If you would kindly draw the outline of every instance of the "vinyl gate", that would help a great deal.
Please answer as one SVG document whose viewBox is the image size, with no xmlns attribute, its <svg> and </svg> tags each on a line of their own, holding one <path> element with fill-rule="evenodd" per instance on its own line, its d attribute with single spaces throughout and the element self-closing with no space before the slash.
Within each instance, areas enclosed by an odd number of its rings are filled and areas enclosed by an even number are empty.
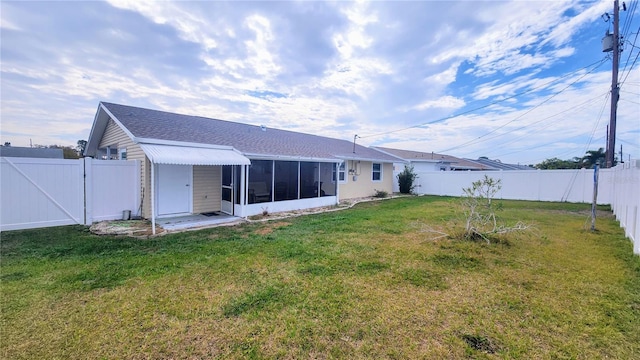
<svg viewBox="0 0 640 360">
<path fill-rule="evenodd" d="M 126 161 L 98 160 L 87 158 L 74 160 L 2 157 L 0 163 L 0 231 L 78 224 L 89 225 L 96 221 L 122 218 L 122 210 L 131 210 L 132 214 L 136 214 L 140 201 L 140 161 Z"/>
</svg>

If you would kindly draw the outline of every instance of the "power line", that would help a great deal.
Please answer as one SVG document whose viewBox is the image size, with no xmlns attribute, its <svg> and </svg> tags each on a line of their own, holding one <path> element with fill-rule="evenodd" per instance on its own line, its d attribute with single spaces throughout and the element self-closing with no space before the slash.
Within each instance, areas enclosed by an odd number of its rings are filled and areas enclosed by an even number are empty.
<svg viewBox="0 0 640 360">
<path fill-rule="evenodd" d="M 608 99 L 609 93 L 607 93 L 591 98 L 577 105 L 560 112 L 526 125 L 522 126 L 509 132 L 514 132 L 533 125 L 538 124 L 547 120 L 552 119 L 560 115 L 584 106 L 601 97 L 604 96 Z M 509 141 L 500 143 L 499 146 L 501 147 L 508 144 L 518 141 L 523 138 L 530 135 L 526 133 L 522 135 L 514 138 Z M 532 131 L 540 132 L 540 131 L 549 127 L 556 124 L 555 123 L 551 123 L 547 125 L 540 128 L 534 129 Z M 518 150 L 513 152 L 500 154 L 501 155 L 493 155 L 494 157 L 498 157 L 510 154 L 519 152 L 524 150 Z M 504 135 L 502 134 L 485 140 L 487 140 Z"/>
<path fill-rule="evenodd" d="M 536 87 L 534 87 L 526 91 L 520 92 L 502 99 L 494 101 L 488 104 L 452 115 L 444 117 L 438 119 L 407 127 L 389 131 L 363 136 L 357 136 L 361 139 L 381 136 L 421 127 L 451 119 L 483 109 L 500 103 L 525 94 L 533 92 L 565 78 L 585 69 L 597 64 L 596 68 L 606 61 L 607 57 L 600 60 L 555 79 Z"/>
<path fill-rule="evenodd" d="M 622 71 L 622 73 L 624 73 L 626 69 L 633 52 L 633 49 L 634 51 L 636 40 L 637 42 L 638 35 L 640 32 L 640 28 L 639 26 L 638 32 L 635 33 L 635 38 L 632 44 L 629 45 L 631 45 L 631 49 L 628 56 Z M 625 77 L 625 80 L 631 70 L 635 61 L 634 62 L 629 70 L 629 71 Z M 624 82 L 623 80 L 620 84 L 621 87 Z M 636 59 L 637 61 L 637 56 Z"/>
<path fill-rule="evenodd" d="M 626 12 L 625 24 L 622 31 L 623 38 L 626 38 L 635 14 L 635 10 L 637 6 L 637 0 L 633 1 L 631 1 L 629 9 Z"/>
<path fill-rule="evenodd" d="M 599 116 L 595 126 L 591 132 L 590 138 L 587 147 L 588 148 L 591 143 L 604 112 L 605 107 L 608 102 L 610 96 L 610 92 L 606 92 L 603 104 L 601 108 Z M 553 144 L 558 141 L 553 141 L 534 147 L 530 147 L 525 149 L 519 150 L 514 151 L 497 155 L 494 157 L 499 157 L 533 149 Z M 573 137 L 582 136 L 584 134 L 580 134 Z"/>
<path fill-rule="evenodd" d="M 553 94 L 535 106 L 513 119 L 493 130 L 485 134 L 467 142 L 444 150 L 439 151 L 437 152 L 442 153 L 457 149 L 470 144 L 475 143 L 479 140 L 495 132 L 513 122 L 523 117 L 531 112 L 549 101 L 569 88 L 589 74 L 591 73 L 601 66 L 605 61 L 605 59 L 602 59 L 599 64 L 565 87 L 561 90 Z M 512 131 L 508 131 L 499 135 L 500 136 L 510 133 Z"/>
<path fill-rule="evenodd" d="M 624 79 L 620 82 L 620 86 L 622 86 L 631 72 L 638 59 L 638 58 L 640 55 L 640 50 L 636 55 L 636 56 L 634 60 L 629 69 L 624 77 Z M 636 32 L 636 40 L 638 34 Z M 640 29 L 639 27 L 639 31 L 640 33 Z M 634 39 L 634 43 L 635 45 L 635 41 Z M 631 56 L 631 51 L 630 54 Z M 626 64 L 625 67 L 626 69 Z M 624 68 L 623 71 L 624 73 Z"/>
</svg>

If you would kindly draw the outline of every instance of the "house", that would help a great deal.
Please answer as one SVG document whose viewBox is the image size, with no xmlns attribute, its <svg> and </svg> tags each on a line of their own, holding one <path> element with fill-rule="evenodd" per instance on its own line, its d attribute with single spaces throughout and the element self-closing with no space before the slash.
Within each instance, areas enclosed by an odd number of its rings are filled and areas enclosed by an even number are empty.
<svg viewBox="0 0 640 360">
<path fill-rule="evenodd" d="M 490 167 L 463 159 L 448 155 L 407 150 L 398 149 L 383 147 L 372 147 L 375 149 L 384 153 L 397 157 L 403 161 L 396 164 L 396 172 L 400 172 L 404 169 L 404 164 L 407 163 L 414 167 L 414 172 L 445 171 L 469 171 L 490 170 Z"/>
<path fill-rule="evenodd" d="M 399 191 L 399 187 L 397 175 L 404 170 L 405 165 L 413 166 L 414 172 L 419 173 L 435 171 L 470 171 L 489 170 L 489 167 L 463 159 L 448 155 L 407 150 L 383 147 L 374 147 L 372 148 L 384 153 L 395 157 L 399 160 L 394 164 L 394 191 Z"/>
<path fill-rule="evenodd" d="M 488 170 L 534 170 L 535 168 L 526 165 L 514 164 L 503 163 L 499 160 L 493 160 L 486 157 L 481 157 L 476 160 L 466 159 L 468 161 L 488 168 Z"/>
<path fill-rule="evenodd" d="M 39 158 L 51 158 L 60 159 L 64 158 L 63 149 L 59 148 L 42 148 L 20 147 L 16 147 L 8 145 L 3 145 L 5 146 L 0 146 L 0 156 L 5 157 L 16 157 Z"/>
<path fill-rule="evenodd" d="M 136 159 L 141 161 L 142 216 L 155 222 L 156 218 L 215 212 L 245 217 L 268 212 L 279 212 L 334 205 L 344 199 L 372 196 L 378 189 L 391 193 L 393 188 L 393 163 L 399 161 L 396 157 L 344 140 L 202 117 L 185 115 L 105 102 L 101 102 L 98 107 L 85 151 L 86 156 L 114 160 Z"/>
</svg>

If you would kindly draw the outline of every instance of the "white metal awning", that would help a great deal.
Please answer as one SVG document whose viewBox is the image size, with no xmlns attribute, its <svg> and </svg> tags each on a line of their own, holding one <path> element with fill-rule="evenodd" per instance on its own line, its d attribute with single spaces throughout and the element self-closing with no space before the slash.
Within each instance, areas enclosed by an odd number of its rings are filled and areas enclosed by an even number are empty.
<svg viewBox="0 0 640 360">
<path fill-rule="evenodd" d="M 202 147 L 178 146 L 151 144 L 139 144 L 152 163 L 159 164 L 188 165 L 250 165 L 250 160 L 235 150 L 233 149 L 208 148 Z"/>
</svg>

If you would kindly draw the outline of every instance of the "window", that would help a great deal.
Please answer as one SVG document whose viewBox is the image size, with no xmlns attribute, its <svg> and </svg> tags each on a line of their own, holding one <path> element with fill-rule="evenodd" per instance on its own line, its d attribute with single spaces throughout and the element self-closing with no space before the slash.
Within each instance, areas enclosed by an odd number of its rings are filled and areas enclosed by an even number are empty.
<svg viewBox="0 0 640 360">
<path fill-rule="evenodd" d="M 293 161 L 275 161 L 275 172 L 274 176 L 275 182 L 275 196 L 274 201 L 295 200 L 299 198 L 298 194 L 299 184 L 299 162 Z"/>
<path fill-rule="evenodd" d="M 263 203 L 312 198 L 326 196 L 335 196 L 337 192 L 337 184 L 330 185 L 332 172 L 335 180 L 337 164 L 333 163 L 303 162 L 291 161 L 252 160 L 249 167 L 246 181 L 247 193 L 247 204 Z M 343 163 L 338 176 L 342 182 L 345 178 L 345 167 Z M 240 167 L 237 166 L 236 179 L 240 179 L 241 175 L 239 171 Z M 238 193 L 236 198 L 240 198 Z"/>
<path fill-rule="evenodd" d="M 248 173 L 248 203 L 251 204 L 255 203 L 272 202 L 272 184 L 273 179 L 272 175 L 273 169 L 273 161 L 269 160 L 252 160 Z"/>
<path fill-rule="evenodd" d="M 338 176 L 339 182 L 345 182 L 346 177 L 345 172 L 345 162 L 343 162 L 339 165 L 338 172 Z M 336 166 L 333 167 L 332 176 L 332 181 L 335 182 L 336 180 Z"/>
<path fill-rule="evenodd" d="M 320 185 L 318 181 L 319 175 L 319 163 L 309 162 L 300 162 L 300 198 L 311 198 L 319 196 L 319 187 Z"/>
<path fill-rule="evenodd" d="M 381 181 L 382 179 L 382 165 L 379 163 L 373 163 L 372 170 L 372 181 Z"/>
<path fill-rule="evenodd" d="M 335 163 L 325 163 L 323 161 L 320 165 L 320 196 L 335 196 L 337 192 L 337 183 L 334 181 L 332 181 L 332 174 L 335 173 L 336 165 Z"/>
<path fill-rule="evenodd" d="M 119 154 L 117 147 L 113 147 L 109 146 L 110 147 L 103 148 L 99 148 L 97 153 L 96 156 L 97 159 L 108 160 L 118 160 L 120 155 Z M 124 150 L 125 150 L 126 153 L 126 147 Z"/>
</svg>

